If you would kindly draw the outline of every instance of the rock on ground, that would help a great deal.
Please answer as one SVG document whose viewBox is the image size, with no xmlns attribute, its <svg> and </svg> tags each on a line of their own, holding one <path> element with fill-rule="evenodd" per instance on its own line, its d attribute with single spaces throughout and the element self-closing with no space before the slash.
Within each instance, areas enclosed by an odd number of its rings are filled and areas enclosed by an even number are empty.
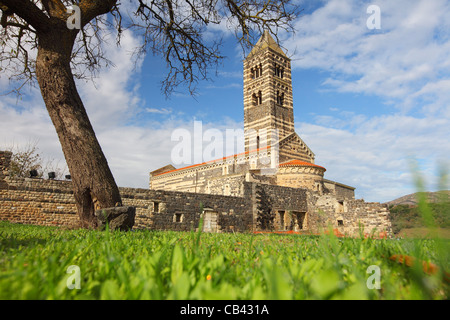
<svg viewBox="0 0 450 320">
<path fill-rule="evenodd" d="M 104 230 L 108 223 L 110 230 L 117 230 L 126 231 L 131 230 L 135 222 L 135 218 L 136 208 L 128 206 L 121 206 L 119 207 L 105 208 L 94 211 L 97 218 L 98 224 L 99 229 Z"/>
</svg>

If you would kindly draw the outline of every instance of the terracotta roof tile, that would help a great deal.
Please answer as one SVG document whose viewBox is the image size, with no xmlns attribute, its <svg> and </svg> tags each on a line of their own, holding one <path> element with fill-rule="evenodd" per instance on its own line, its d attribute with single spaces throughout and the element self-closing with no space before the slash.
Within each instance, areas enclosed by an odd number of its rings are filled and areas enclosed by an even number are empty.
<svg viewBox="0 0 450 320">
<path fill-rule="evenodd" d="M 192 166 L 183 167 L 178 169 L 172 170 L 158 174 L 154 175 L 157 176 L 158 176 L 183 170 L 196 167 L 207 164 L 222 161 L 224 161 L 228 159 L 241 156 L 246 155 L 250 153 L 257 152 L 264 150 L 270 149 L 270 145 L 266 147 L 262 148 L 245 152 L 229 156 L 213 160 L 197 164 L 191 165 Z"/>
<path fill-rule="evenodd" d="M 293 160 L 286 162 L 280 164 L 279 167 L 296 166 L 308 166 L 320 168 L 326 170 L 324 167 L 318 165 L 303 161 L 295 159 L 296 160 Z"/>
<path fill-rule="evenodd" d="M 210 161 L 197 164 L 177 169 L 172 170 L 158 174 L 154 176 L 158 176 L 175 172 L 187 169 L 193 168 L 207 164 L 216 162 L 220 161 L 224 161 L 231 158 L 237 157 L 248 154 L 252 152 L 256 152 L 268 149 L 271 147 L 269 145 L 269 147 L 257 149 L 257 150 L 248 151 L 243 153 L 233 155 Z M 279 167 L 294 166 L 309 166 L 319 168 L 326 170 L 324 167 L 320 166 L 307 162 L 299 160 L 290 160 L 292 161 L 285 162 L 280 164 Z"/>
</svg>

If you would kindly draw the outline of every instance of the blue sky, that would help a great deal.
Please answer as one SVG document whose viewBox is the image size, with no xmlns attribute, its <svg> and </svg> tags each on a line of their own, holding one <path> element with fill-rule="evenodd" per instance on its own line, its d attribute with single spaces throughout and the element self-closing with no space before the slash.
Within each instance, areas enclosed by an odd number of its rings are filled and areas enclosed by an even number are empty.
<svg viewBox="0 0 450 320">
<path fill-rule="evenodd" d="M 429 190 L 436 190 L 441 164 L 450 169 L 450 19 L 450 3 L 444 0 L 382 1 L 330 0 L 326 1 L 299 1 L 305 9 L 297 21 L 295 35 L 279 34 L 283 46 L 292 58 L 292 69 L 295 125 L 297 132 L 316 155 L 316 163 L 327 168 L 326 178 L 356 187 L 356 197 L 371 201 L 383 202 L 416 191 L 411 171 L 411 159 L 416 159 Z M 194 100 L 183 87 L 168 100 L 160 93 L 160 83 L 166 71 L 165 66 L 161 59 L 150 54 L 135 67 L 128 53 L 141 42 L 135 34 L 126 31 L 120 49 L 111 44 L 106 51 L 115 66 L 103 70 L 96 81 L 96 88 L 90 83 L 78 82 L 79 90 L 117 183 L 121 186 L 148 188 L 148 172 L 171 162 L 171 150 L 177 142 L 171 141 L 171 133 L 178 128 L 193 129 L 193 120 L 202 121 L 204 128 L 231 129 L 243 128 L 243 113 L 242 52 L 225 24 L 209 32 L 224 38 L 223 54 L 227 57 L 213 82 L 201 82 L 198 87 L 198 95 Z M 3 97 L 0 102 L 0 146 L 21 145 L 32 139 L 38 139 L 41 153 L 56 159 L 63 158 L 56 135 L 37 89 L 29 89 L 17 104 L 14 96 Z M 381 30 L 368 30 L 366 23 L 370 15 L 366 11 L 369 5 L 378 5 L 381 15 Z M 1 73 L 0 84 L 2 90 L 9 87 L 7 76 Z"/>
</svg>

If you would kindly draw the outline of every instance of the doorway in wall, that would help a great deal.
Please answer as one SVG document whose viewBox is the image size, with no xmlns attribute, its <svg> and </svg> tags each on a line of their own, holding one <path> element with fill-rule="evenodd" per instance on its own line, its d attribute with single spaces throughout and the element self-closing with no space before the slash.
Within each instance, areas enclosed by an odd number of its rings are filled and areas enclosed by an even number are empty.
<svg viewBox="0 0 450 320">
<path fill-rule="evenodd" d="M 202 231 L 205 232 L 214 233 L 218 231 L 218 213 L 213 211 L 204 211 L 203 216 L 203 227 Z"/>
<path fill-rule="evenodd" d="M 278 211 L 279 230 L 281 231 L 285 231 L 285 211 Z"/>
<path fill-rule="evenodd" d="M 299 212 L 293 211 L 292 214 L 292 220 L 291 227 L 292 225 L 292 230 L 296 232 L 301 231 L 306 229 L 305 219 L 306 215 L 306 212 Z"/>
</svg>

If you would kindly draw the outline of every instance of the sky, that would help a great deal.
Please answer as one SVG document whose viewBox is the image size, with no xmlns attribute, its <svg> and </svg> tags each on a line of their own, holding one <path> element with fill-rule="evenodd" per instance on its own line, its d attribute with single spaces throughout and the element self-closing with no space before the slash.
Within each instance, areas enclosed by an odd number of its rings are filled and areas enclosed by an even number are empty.
<svg viewBox="0 0 450 320">
<path fill-rule="evenodd" d="M 295 22 L 296 34 L 279 33 L 281 44 L 291 59 L 295 125 L 296 131 L 315 154 L 315 163 L 326 168 L 325 178 L 355 187 L 356 198 L 374 202 L 386 202 L 418 190 L 413 178 L 418 175 L 425 179 L 426 190 L 435 191 L 443 187 L 450 189 L 449 184 L 439 185 L 442 170 L 450 169 L 450 2 L 443 0 L 359 1 L 355 0 L 299 1 L 303 11 Z M 234 130 L 243 129 L 243 54 L 232 33 L 225 24 L 210 30 L 208 35 L 224 37 L 222 53 L 226 58 L 210 81 L 199 82 L 196 96 L 192 97 L 182 86 L 168 99 L 161 93 L 161 82 L 168 70 L 160 57 L 149 54 L 135 64 L 129 53 L 141 42 L 138 35 L 125 31 L 120 48 L 112 41 L 104 47 L 108 57 L 115 65 L 102 69 L 94 83 L 78 81 L 77 86 L 97 136 L 118 185 L 122 187 L 149 188 L 149 172 L 171 163 L 171 153 L 178 142 L 171 137 L 178 128 L 193 131 L 195 121 L 201 121 L 203 129 Z M 64 163 L 61 147 L 38 88 L 25 88 L 20 99 L 13 95 L 2 96 L 0 100 L 0 149 L 23 146 L 31 140 L 38 141 L 40 154 Z M 0 93 L 8 92 L 13 85 L 5 74 L 0 73 Z M 372 5 L 379 7 L 379 20 L 375 12 L 366 10 Z"/>
</svg>

